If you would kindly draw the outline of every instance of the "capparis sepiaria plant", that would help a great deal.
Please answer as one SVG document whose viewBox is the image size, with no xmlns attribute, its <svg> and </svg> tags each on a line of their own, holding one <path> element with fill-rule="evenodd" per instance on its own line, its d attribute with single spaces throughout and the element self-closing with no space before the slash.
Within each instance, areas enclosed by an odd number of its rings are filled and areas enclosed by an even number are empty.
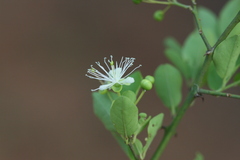
<svg viewBox="0 0 240 160">
<path fill-rule="evenodd" d="M 240 0 L 230 0 L 223 8 L 218 17 L 207 8 L 197 7 L 196 1 L 192 0 L 191 4 L 187 5 L 175 0 L 167 0 L 163 1 L 157 0 L 133 0 L 134 4 L 147 3 L 165 6 L 165 9 L 156 11 L 153 15 L 155 20 L 162 21 L 168 10 L 173 6 L 177 6 L 190 11 L 193 15 L 196 25 L 196 29 L 190 33 L 181 46 L 174 38 L 168 38 L 164 40 L 165 48 L 165 54 L 172 64 L 161 64 L 155 71 L 154 75 L 143 76 L 139 70 L 142 65 L 134 64 L 135 58 L 129 57 L 123 57 L 119 60 L 114 60 L 113 55 L 103 58 L 102 62 L 97 62 L 88 69 L 86 76 L 92 79 L 96 79 L 100 82 L 100 86 L 92 90 L 94 110 L 95 114 L 102 122 L 107 130 L 110 131 L 130 160 L 144 160 L 148 150 L 156 135 L 160 132 L 164 132 L 162 139 L 152 156 L 151 160 L 159 160 L 170 139 L 175 135 L 177 127 L 185 113 L 197 97 L 207 94 L 222 97 L 235 98 L 240 99 L 240 95 L 225 93 L 225 90 L 233 87 L 237 87 L 240 83 L 240 73 L 238 73 L 240 65 Z M 163 105 L 169 108 L 173 118 L 171 123 L 167 126 L 161 126 L 164 119 L 164 113 L 159 113 L 152 117 L 145 113 L 141 113 L 137 106 L 146 91 L 150 90 L 154 87 Z M 182 85 L 184 82 L 190 89 L 186 97 L 182 97 Z M 147 136 L 143 142 L 139 138 L 139 134 L 143 131 L 147 131 Z M 203 160 L 203 154 L 197 153 L 195 160 Z"/>
</svg>

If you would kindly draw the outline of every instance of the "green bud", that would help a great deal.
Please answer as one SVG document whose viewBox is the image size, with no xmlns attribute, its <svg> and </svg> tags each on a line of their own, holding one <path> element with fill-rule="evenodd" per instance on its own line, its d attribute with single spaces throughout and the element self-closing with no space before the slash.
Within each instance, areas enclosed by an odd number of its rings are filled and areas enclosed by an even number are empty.
<svg viewBox="0 0 240 160">
<path fill-rule="evenodd" d="M 101 94 L 106 94 L 108 92 L 107 89 L 105 90 L 99 90 L 98 92 Z"/>
<path fill-rule="evenodd" d="M 143 0 L 132 0 L 134 4 L 140 4 L 142 1 Z"/>
<path fill-rule="evenodd" d="M 145 113 L 139 113 L 139 116 L 142 118 L 146 118 L 147 116 L 147 114 Z"/>
<path fill-rule="evenodd" d="M 120 92 L 122 89 L 122 85 L 121 85 L 117 83 L 112 86 L 112 90 L 115 92 Z"/>
<path fill-rule="evenodd" d="M 144 78 L 148 80 L 153 84 L 155 82 L 155 78 L 152 76 L 149 75 Z"/>
<path fill-rule="evenodd" d="M 156 21 L 162 21 L 164 17 L 164 12 L 162 10 L 159 10 L 155 11 L 155 12 L 153 16 Z"/>
<path fill-rule="evenodd" d="M 145 90 L 151 90 L 152 88 L 152 83 L 147 79 L 143 79 L 141 82 L 141 87 Z"/>
</svg>

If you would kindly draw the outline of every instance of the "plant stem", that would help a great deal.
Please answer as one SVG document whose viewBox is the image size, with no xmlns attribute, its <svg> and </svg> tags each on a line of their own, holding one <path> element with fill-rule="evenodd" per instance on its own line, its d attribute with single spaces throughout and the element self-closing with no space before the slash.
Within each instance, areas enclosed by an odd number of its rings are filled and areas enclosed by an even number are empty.
<svg viewBox="0 0 240 160">
<path fill-rule="evenodd" d="M 166 128 L 166 131 L 160 144 L 154 154 L 151 160 L 159 160 L 159 159 L 167 145 L 171 138 L 176 132 L 176 129 L 182 118 L 194 99 L 195 96 L 194 96 L 197 90 L 197 88 L 193 89 L 189 93 L 184 103 L 171 124 L 171 125 Z"/>
<path fill-rule="evenodd" d="M 135 103 L 136 106 L 141 99 L 146 91 L 147 90 L 142 90 L 142 91 Z"/>
<path fill-rule="evenodd" d="M 201 19 L 199 17 L 197 9 L 196 2 L 193 2 L 193 9 L 191 10 L 195 18 L 196 23 L 198 31 L 202 39 L 205 44 L 206 47 L 209 52 L 211 49 L 212 48 L 205 35 L 202 28 L 201 21 L 200 23 Z"/>
<path fill-rule="evenodd" d="M 207 49 L 206 56 L 203 66 L 200 73 L 197 75 L 199 75 L 195 80 L 195 85 L 193 85 L 191 91 L 189 92 L 187 97 L 179 111 L 178 111 L 176 116 L 172 122 L 170 126 L 168 126 L 162 140 L 156 150 L 151 160 L 159 160 L 159 159 L 162 154 L 168 143 L 172 137 L 176 132 L 176 129 L 182 118 L 189 107 L 192 103 L 195 97 L 196 93 L 202 93 L 207 94 L 212 93 L 212 95 L 217 93 L 219 95 L 217 96 L 222 96 L 234 98 L 239 98 L 240 100 L 240 96 L 238 95 L 229 94 L 225 93 L 221 93 L 213 91 L 204 90 L 200 89 L 200 90 L 195 86 L 200 86 L 204 77 L 205 74 L 210 64 L 213 59 L 213 53 L 215 48 L 224 40 L 225 40 L 234 27 L 239 23 L 240 19 L 240 12 L 239 12 L 220 37 L 214 46 L 212 48 L 202 30 L 200 21 L 198 17 L 195 1 L 193 0 L 194 8 L 192 11 L 193 15 L 194 14 L 199 32 L 201 37 L 205 44 Z"/>
<path fill-rule="evenodd" d="M 222 89 L 220 90 L 222 91 L 228 89 L 232 87 L 234 87 L 240 84 L 240 80 L 237 81 L 232 83 L 226 86 Z"/>
<path fill-rule="evenodd" d="M 202 89 L 200 89 L 199 88 L 198 93 L 211 95 L 214 96 L 220 96 L 224 97 L 233 98 L 240 99 L 240 95 L 231 94 L 229 93 L 225 93 L 214 91 Z"/>
<path fill-rule="evenodd" d="M 213 47 L 214 50 L 222 41 L 226 39 L 232 30 L 240 21 L 240 10 L 237 14 L 225 30 L 219 38 Z"/>
</svg>

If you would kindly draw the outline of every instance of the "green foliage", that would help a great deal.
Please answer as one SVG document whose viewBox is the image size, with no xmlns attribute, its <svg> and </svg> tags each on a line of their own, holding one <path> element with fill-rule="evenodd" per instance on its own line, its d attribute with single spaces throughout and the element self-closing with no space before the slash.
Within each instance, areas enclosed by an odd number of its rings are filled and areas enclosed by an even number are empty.
<svg viewBox="0 0 240 160">
<path fill-rule="evenodd" d="M 235 35 L 225 40 L 216 48 L 213 58 L 214 63 L 216 67 L 216 70 L 218 74 L 223 80 L 223 85 L 227 83 L 230 79 L 233 74 L 236 70 L 236 63 L 238 58 L 240 54 L 240 34 L 239 36 Z"/>
<path fill-rule="evenodd" d="M 165 114 L 161 113 L 151 119 L 148 126 L 147 131 L 148 135 L 146 143 L 144 147 L 143 148 L 143 157 L 145 157 L 145 155 L 148 149 L 156 135 L 159 129 L 161 128 L 164 116 L 164 115 Z"/>
<path fill-rule="evenodd" d="M 182 56 L 188 66 L 190 73 L 190 77 L 192 81 L 195 79 L 201 68 L 204 60 L 204 56 L 203 56 L 206 51 L 206 47 L 205 47 L 203 42 L 197 31 L 193 31 L 186 39 L 182 48 Z"/>
<path fill-rule="evenodd" d="M 196 153 L 196 156 L 194 160 L 204 160 L 204 156 L 200 153 Z"/>
<path fill-rule="evenodd" d="M 182 94 L 181 95 L 182 80 L 180 72 L 174 67 L 172 65 L 168 64 L 163 64 L 165 65 L 161 65 L 156 69 L 155 74 L 155 78 L 156 80 L 155 85 L 156 91 L 163 103 L 166 107 L 170 108 L 173 115 L 175 114 L 176 108 L 179 104 L 181 100 Z"/>
<path fill-rule="evenodd" d="M 217 90 L 221 88 L 222 86 L 222 81 L 221 77 L 217 74 L 215 67 L 213 63 L 211 63 L 211 64 L 208 71 L 207 81 L 209 88 L 213 90 Z"/>
<path fill-rule="evenodd" d="M 141 159 L 143 159 L 142 154 L 143 150 L 143 146 L 141 141 L 138 139 L 136 139 L 134 144 L 134 148 L 135 154 L 136 152 L 138 157 L 139 155 Z"/>
<path fill-rule="evenodd" d="M 140 71 L 136 71 L 129 76 L 130 77 L 134 78 L 135 82 L 128 86 L 126 85 L 124 85 L 121 91 L 121 93 L 124 93 L 122 92 L 130 90 L 132 91 L 137 95 L 140 88 L 141 80 L 143 79 L 142 76 L 141 72 Z"/>
<path fill-rule="evenodd" d="M 115 131 L 115 129 L 110 119 L 110 110 L 112 102 L 109 97 L 112 97 L 110 98 L 114 99 L 118 96 L 115 93 L 109 92 L 106 94 L 101 94 L 97 92 L 93 92 L 92 95 L 93 99 L 93 103 L 94 111 L 95 115 L 101 120 L 107 130 L 114 131 Z"/>
<path fill-rule="evenodd" d="M 126 143 L 127 142 L 129 137 L 133 135 L 134 133 L 138 128 L 138 109 L 134 103 L 128 98 L 124 96 L 120 96 L 114 101 L 110 110 L 110 117 L 113 124 L 116 129 L 116 130 L 122 137 L 126 139 Z"/>
</svg>

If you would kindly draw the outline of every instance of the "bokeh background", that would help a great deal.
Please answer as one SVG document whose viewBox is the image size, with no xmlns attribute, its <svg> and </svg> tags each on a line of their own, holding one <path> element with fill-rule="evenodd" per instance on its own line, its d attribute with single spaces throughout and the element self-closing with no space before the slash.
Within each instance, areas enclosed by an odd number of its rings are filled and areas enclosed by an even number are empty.
<svg viewBox="0 0 240 160">
<path fill-rule="evenodd" d="M 156 67 L 160 64 L 169 62 L 164 56 L 163 39 L 168 36 L 174 36 L 181 43 L 194 27 L 192 15 L 186 10 L 176 7 L 172 7 L 165 17 L 164 21 L 160 23 L 153 20 L 152 16 L 154 11 L 164 7 L 147 4 L 134 5 L 130 0 L 43 0 L 39 1 L 35 0 L 11 0 L 7 1 L 0 1 L 0 160 L 91 160 L 95 159 L 116 160 L 127 159 L 115 141 L 93 113 L 90 89 L 98 88 L 99 82 L 85 78 L 86 70 L 96 61 L 102 61 L 105 56 L 114 55 L 115 61 L 123 56 L 136 57 L 135 65 L 142 64 L 141 70 L 144 75 L 153 74 Z M 163 160 L 193 160 L 196 152 L 200 151 L 208 160 L 239 160 L 240 142 L 240 115 L 239 100 L 206 96 L 204 102 L 197 98 L 195 107 L 190 108 L 180 125 L 177 132 L 177 137 L 172 139 L 162 157 Z M 148 113 L 153 116 L 160 112 L 164 112 L 166 116 L 164 124 L 168 125 L 171 119 L 169 112 L 157 98 L 154 90 L 147 92 L 139 105 L 140 111 Z M 203 1 L 199 0 L 199 4 L 206 6 L 218 14 L 221 8 L 228 1 L 222 0 Z M 152 154 L 161 138 L 160 135 L 148 153 Z M 239 94 L 239 89 L 233 89 L 228 92 Z M 185 0 L 185 4 L 191 1 Z"/>
</svg>

